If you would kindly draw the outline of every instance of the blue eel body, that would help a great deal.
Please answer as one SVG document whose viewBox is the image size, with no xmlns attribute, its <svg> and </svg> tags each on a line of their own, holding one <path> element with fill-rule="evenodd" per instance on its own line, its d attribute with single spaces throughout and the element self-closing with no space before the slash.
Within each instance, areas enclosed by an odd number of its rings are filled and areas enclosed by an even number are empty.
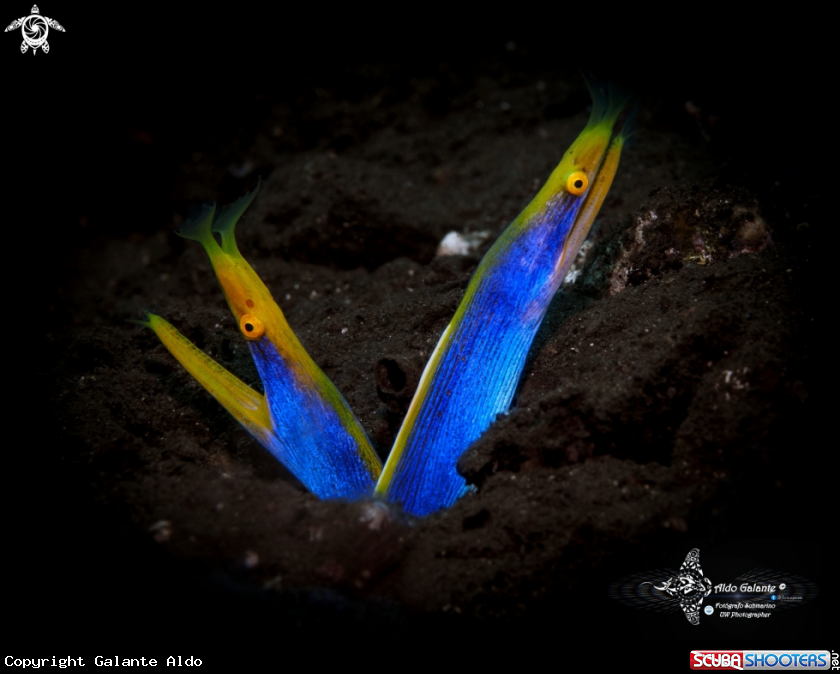
<svg viewBox="0 0 840 674">
<path fill-rule="evenodd" d="M 612 130 L 626 100 L 590 87 L 595 101 L 589 121 L 534 199 L 500 236 L 481 261 L 454 316 L 430 358 L 387 461 L 383 467 L 363 429 L 339 391 L 311 359 L 295 335 L 268 290 L 237 249 L 233 235 L 234 225 L 255 196 L 256 189 L 217 216 L 214 207 L 206 207 L 200 218 L 181 227 L 178 233 L 203 244 L 232 312 L 249 347 L 264 387 L 264 394 L 257 393 L 203 353 L 163 319 L 148 313 L 146 322 L 175 357 L 215 398 L 311 491 L 322 498 L 362 498 L 372 494 L 400 504 L 407 513 L 422 516 L 450 506 L 470 488 L 456 468 L 459 458 L 511 404 L 530 348 L 549 305 L 572 264 L 611 185 L 627 133 L 627 125 L 615 136 Z"/>
</svg>

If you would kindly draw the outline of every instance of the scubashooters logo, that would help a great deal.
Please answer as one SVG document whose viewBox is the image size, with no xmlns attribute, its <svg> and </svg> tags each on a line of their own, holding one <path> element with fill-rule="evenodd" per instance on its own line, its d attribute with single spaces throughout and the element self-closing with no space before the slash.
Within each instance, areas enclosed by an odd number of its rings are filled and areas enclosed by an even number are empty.
<svg viewBox="0 0 840 674">
<path fill-rule="evenodd" d="M 690 624 L 696 626 L 700 625 L 702 612 L 706 616 L 705 620 L 770 619 L 774 613 L 802 605 L 817 596 L 818 588 L 816 584 L 798 575 L 757 568 L 740 575 L 734 582 L 714 583 L 704 573 L 700 563 L 700 549 L 694 548 L 688 552 L 679 570 L 663 569 L 633 574 L 611 584 L 609 590 L 610 596 L 624 604 L 643 609 L 666 613 L 681 610 Z"/>
<path fill-rule="evenodd" d="M 33 5 L 29 16 L 17 19 L 6 27 L 5 33 L 21 27 L 23 41 L 20 47 L 22 53 L 26 53 L 30 47 L 34 56 L 40 46 L 44 53 L 49 53 L 50 46 L 46 39 L 50 28 L 65 33 L 64 27 L 55 20 L 45 16 L 41 15 L 37 5 Z"/>
<path fill-rule="evenodd" d="M 802 650 L 770 651 L 732 650 L 723 651 L 715 650 L 692 650 L 690 656 L 690 669 L 695 670 L 772 670 L 787 671 L 794 670 L 819 671 L 832 669 L 828 651 L 808 651 Z"/>
</svg>

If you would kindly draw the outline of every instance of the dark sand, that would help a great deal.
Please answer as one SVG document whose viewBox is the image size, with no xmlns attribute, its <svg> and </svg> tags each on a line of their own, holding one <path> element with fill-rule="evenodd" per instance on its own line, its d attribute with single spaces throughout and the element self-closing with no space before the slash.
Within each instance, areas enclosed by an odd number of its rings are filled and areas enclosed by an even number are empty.
<svg viewBox="0 0 840 674">
<path fill-rule="evenodd" d="M 811 442 L 815 391 L 813 287 L 814 195 L 788 153 L 756 155 L 757 137 L 788 111 L 766 103 L 775 117 L 748 133 L 746 94 L 714 89 L 696 68 L 670 89 L 632 73 L 625 85 L 640 101 L 637 130 L 591 236 L 579 278 L 559 291 L 533 346 L 514 406 L 463 457 L 458 467 L 478 489 L 447 511 L 416 521 L 370 503 L 323 502 L 311 495 L 192 380 L 150 331 L 129 323 L 144 307 L 161 314 L 214 359 L 257 388 L 259 379 L 202 249 L 172 234 L 191 206 L 210 199 L 228 203 L 263 178 L 262 192 L 236 228 L 240 249 L 264 280 L 307 350 L 345 396 L 383 458 L 387 455 L 425 362 L 456 307 L 483 252 L 532 197 L 586 121 L 589 96 L 576 72 L 546 68 L 539 53 L 502 44 L 482 45 L 479 57 L 420 57 L 397 63 L 359 57 L 337 73 L 316 68 L 287 85 L 265 84 L 194 117 L 195 101 L 134 93 L 101 130 L 81 125 L 96 141 L 84 165 L 96 178 L 74 175 L 68 155 L 83 144 L 74 140 L 58 165 L 69 182 L 47 214 L 66 229 L 46 256 L 49 329 L 37 335 L 40 422 L 34 433 L 52 439 L 37 455 L 32 486 L 17 503 L 30 553 L 17 576 L 51 607 L 43 619 L 65 624 L 80 606 L 96 607 L 97 625 L 123 621 L 140 635 L 181 624 L 358 629 L 384 634 L 402 630 L 543 625 L 580 639 L 597 626 L 643 635 L 692 636 L 681 614 L 664 616 L 626 608 L 606 596 L 608 583 L 631 572 L 678 565 L 691 547 L 723 557 L 737 553 L 755 567 L 788 564 L 799 573 L 819 574 L 814 548 L 791 541 L 818 535 L 819 492 L 813 480 L 826 453 Z M 452 231 L 488 233 L 481 247 L 468 256 L 436 257 L 437 243 Z M 819 634 L 820 613 L 781 623 L 785 629 Z M 24 615 L 41 615 L 28 601 L 20 602 Z"/>
</svg>

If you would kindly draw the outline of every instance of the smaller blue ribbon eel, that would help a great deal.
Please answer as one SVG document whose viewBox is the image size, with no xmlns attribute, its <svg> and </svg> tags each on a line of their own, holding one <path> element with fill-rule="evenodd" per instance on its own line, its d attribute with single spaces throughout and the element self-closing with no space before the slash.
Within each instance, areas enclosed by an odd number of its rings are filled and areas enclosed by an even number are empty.
<svg viewBox="0 0 840 674">
<path fill-rule="evenodd" d="M 613 128 L 627 100 L 590 86 L 594 104 L 588 124 L 568 150 L 541 190 L 523 212 L 511 223 L 481 261 L 450 324 L 446 328 L 421 377 L 418 388 L 376 486 L 376 493 L 400 504 L 411 514 L 422 516 L 452 505 L 469 487 L 455 468 L 460 456 L 511 403 L 532 342 L 550 302 L 568 272 L 610 188 L 627 134 L 627 122 L 621 132 L 613 137 Z"/>
<path fill-rule="evenodd" d="M 258 441 L 282 463 L 313 493 L 321 498 L 359 498 L 370 494 L 381 471 L 381 463 L 364 431 L 341 394 L 308 354 L 291 329 L 268 289 L 240 253 L 234 239 L 234 225 L 253 200 L 260 185 L 216 216 L 215 205 L 203 207 L 199 217 L 182 225 L 177 234 L 201 243 L 208 255 L 229 306 L 249 347 L 264 388 L 264 395 L 255 391 L 201 351 L 161 317 L 148 313 L 143 324 L 151 328 L 170 352 Z M 221 246 L 213 235 L 220 235 Z"/>
</svg>

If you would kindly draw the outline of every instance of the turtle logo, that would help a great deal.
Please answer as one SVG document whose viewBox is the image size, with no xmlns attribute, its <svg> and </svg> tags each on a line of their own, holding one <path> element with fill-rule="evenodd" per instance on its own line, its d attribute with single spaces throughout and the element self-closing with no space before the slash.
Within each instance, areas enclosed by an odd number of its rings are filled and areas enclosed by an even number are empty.
<svg viewBox="0 0 840 674">
<path fill-rule="evenodd" d="M 20 18 L 12 22 L 5 30 L 5 33 L 20 27 L 22 31 L 23 41 L 20 48 L 22 53 L 26 52 L 31 47 L 34 55 L 39 47 L 47 54 L 50 48 L 46 38 L 50 27 L 61 32 L 65 32 L 64 28 L 55 20 L 40 14 L 38 6 L 33 4 L 30 16 Z"/>
</svg>

